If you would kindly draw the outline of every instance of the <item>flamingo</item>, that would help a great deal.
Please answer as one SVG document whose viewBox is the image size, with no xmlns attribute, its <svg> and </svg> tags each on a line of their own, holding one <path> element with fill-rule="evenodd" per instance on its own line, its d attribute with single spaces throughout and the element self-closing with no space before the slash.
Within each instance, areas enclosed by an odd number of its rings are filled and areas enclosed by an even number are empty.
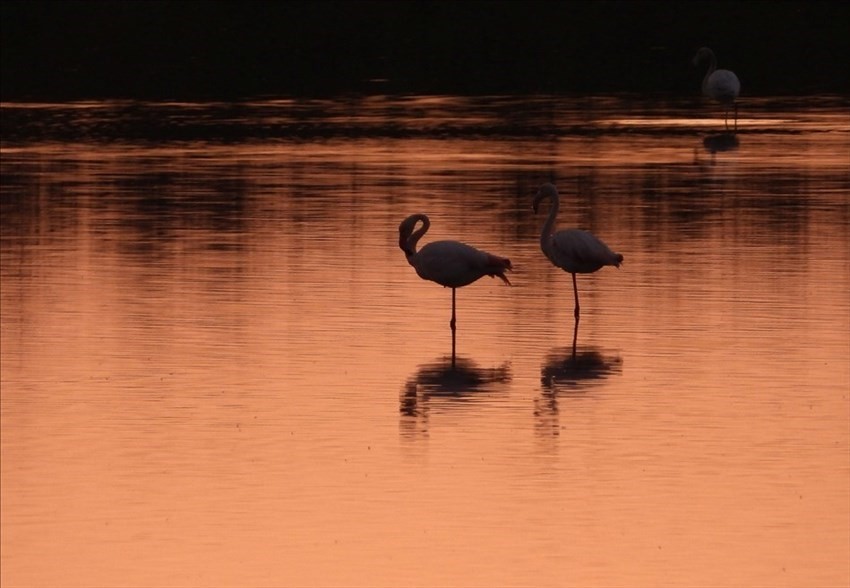
<svg viewBox="0 0 850 588">
<path fill-rule="evenodd" d="M 555 221 L 559 208 L 559 195 L 556 187 L 549 182 L 540 187 L 533 201 L 533 209 L 536 214 L 540 204 L 544 199 L 551 199 L 551 204 L 548 217 L 542 228 L 540 239 L 540 246 L 545 256 L 556 266 L 571 274 L 573 284 L 575 301 L 574 314 L 575 320 L 573 344 L 573 350 L 575 353 L 578 327 L 580 316 L 580 308 L 576 277 L 576 273 L 592 273 L 608 265 L 618 268 L 623 261 L 623 255 L 614 252 L 603 242 L 590 232 L 579 229 L 567 229 L 553 232 Z"/>
<path fill-rule="evenodd" d="M 740 92 L 740 81 L 734 72 L 726 69 L 716 69 L 717 61 L 713 51 L 706 47 L 701 47 L 693 59 L 693 65 L 696 66 L 703 62 L 708 61 L 709 65 L 702 83 L 702 94 L 720 103 L 725 105 L 725 124 L 728 131 L 728 113 L 730 105 L 734 105 L 735 111 L 734 129 L 737 130 L 737 104 L 736 100 Z"/>
<path fill-rule="evenodd" d="M 478 249 L 462 242 L 451 240 L 430 242 L 417 252 L 417 243 L 430 227 L 429 217 L 422 213 L 410 215 L 399 224 L 399 246 L 404 252 L 408 262 L 420 277 L 452 289 L 452 313 L 450 324 L 452 335 L 452 368 L 455 364 L 456 322 L 456 289 L 472 283 L 484 276 L 497 277 L 510 287 L 510 283 L 504 271 L 513 269 L 510 260 Z M 422 225 L 419 229 L 414 230 L 421 221 Z"/>
</svg>

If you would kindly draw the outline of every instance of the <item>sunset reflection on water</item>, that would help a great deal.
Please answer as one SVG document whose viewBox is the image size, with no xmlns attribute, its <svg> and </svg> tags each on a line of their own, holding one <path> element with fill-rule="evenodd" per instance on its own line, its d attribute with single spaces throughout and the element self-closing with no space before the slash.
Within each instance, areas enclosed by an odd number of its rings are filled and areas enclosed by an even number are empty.
<svg viewBox="0 0 850 588">
<path fill-rule="evenodd" d="M 711 149 L 704 140 L 723 129 L 704 104 L 645 104 L 622 98 L 463 99 L 445 96 L 313 105 L 270 100 L 242 106 L 88 104 L 84 139 L 70 141 L 64 128 L 46 128 L 44 140 L 4 139 L 2 163 L 2 584 L 7 585 L 249 586 L 358 585 L 548 586 L 847 585 L 850 547 L 850 250 L 850 130 L 845 105 L 752 100 L 742 106 L 735 149 Z M 417 277 L 397 246 L 399 220 L 420 211 L 434 223 L 423 241 L 456 238 L 512 258 L 511 288 L 486 278 L 457 291 L 459 370 L 449 370 L 451 291 Z M 558 226 L 589 228 L 626 257 L 622 267 L 579 276 L 583 314 L 574 355 L 571 278 L 544 259 L 537 241 L 543 218 L 531 212 L 532 195 L 543 181 L 555 181 L 563 197 Z M 163 122 L 183 120 L 177 138 L 104 139 L 115 129 L 136 129 L 154 110 Z M 47 114 L 22 114 L 7 104 L 3 114 L 61 124 L 66 107 L 43 105 Z"/>
</svg>

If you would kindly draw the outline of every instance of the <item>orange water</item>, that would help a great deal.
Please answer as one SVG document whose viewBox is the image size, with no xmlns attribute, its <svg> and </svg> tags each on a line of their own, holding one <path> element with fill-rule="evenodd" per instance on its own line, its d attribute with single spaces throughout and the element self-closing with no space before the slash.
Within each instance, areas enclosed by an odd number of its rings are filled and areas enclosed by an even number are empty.
<svg viewBox="0 0 850 588">
<path fill-rule="evenodd" d="M 490 112 L 461 98 L 435 97 L 339 107 L 348 129 L 397 122 L 418 132 L 222 141 L 24 141 L 3 143 L 2 158 L 2 586 L 847 586 L 850 581 L 850 126 L 844 109 L 792 103 L 783 109 L 742 110 L 736 143 L 715 142 L 716 113 L 704 106 L 692 113 L 618 100 L 591 110 L 564 99 L 547 102 L 532 124 L 562 128 L 550 135 L 492 134 Z M 433 226 L 423 241 L 454 237 L 513 260 L 512 288 L 487 278 L 458 291 L 458 370 L 448 370 L 450 292 L 418 278 L 397 246 L 397 223 L 414 211 L 429 214 Z M 570 276 L 550 265 L 537 246 L 542 217 L 531 214 L 531 198 L 542 181 L 554 181 L 563 193 L 559 225 L 589 228 L 625 257 L 624 266 L 578 277 L 583 306 L 576 357 L 572 357 L 573 300 Z M 287 104 L 254 104 L 285 119 Z M 442 136 L 441 125 L 467 126 Z M 334 110 L 322 122 L 341 125 Z"/>
</svg>

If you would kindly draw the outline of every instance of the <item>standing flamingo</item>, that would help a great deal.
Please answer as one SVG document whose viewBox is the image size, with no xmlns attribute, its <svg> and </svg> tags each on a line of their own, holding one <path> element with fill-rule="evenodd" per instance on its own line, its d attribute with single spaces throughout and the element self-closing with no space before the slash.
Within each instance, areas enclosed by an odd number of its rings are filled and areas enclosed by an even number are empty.
<svg viewBox="0 0 850 588">
<path fill-rule="evenodd" d="M 737 104 L 736 100 L 740 92 L 740 81 L 734 72 L 724 69 L 716 69 L 717 61 L 713 51 L 706 47 L 701 47 L 693 59 L 694 67 L 707 60 L 709 65 L 702 83 L 702 93 L 706 96 L 725 105 L 725 124 L 728 131 L 728 113 L 730 105 L 734 105 L 735 112 L 734 130 L 737 131 Z"/>
<path fill-rule="evenodd" d="M 605 266 L 610 265 L 618 268 L 623 259 L 622 255 L 614 252 L 604 243 L 590 232 L 578 229 L 567 229 L 553 232 L 556 218 L 559 208 L 559 195 L 555 186 L 549 182 L 541 186 L 533 200 L 533 209 L 536 214 L 541 201 L 547 198 L 551 200 L 549 215 L 541 231 L 540 242 L 542 251 L 552 264 L 572 274 L 575 300 L 574 315 L 575 319 L 573 349 L 575 354 L 578 327 L 580 316 L 580 309 L 576 278 L 576 273 L 593 273 Z"/>
<path fill-rule="evenodd" d="M 510 260 L 477 249 L 464 243 L 452 240 L 446 240 L 431 242 L 418 251 L 416 249 L 417 243 L 430 227 L 430 219 L 424 214 L 413 214 L 399 224 L 399 246 L 404 252 L 409 263 L 420 277 L 452 289 L 452 314 L 450 324 L 452 335 L 452 368 L 455 365 L 456 331 L 456 288 L 463 287 L 476 281 L 483 276 L 498 277 L 508 285 L 511 285 L 504 271 L 513 269 Z M 418 230 L 414 230 L 419 222 L 423 224 Z"/>
</svg>

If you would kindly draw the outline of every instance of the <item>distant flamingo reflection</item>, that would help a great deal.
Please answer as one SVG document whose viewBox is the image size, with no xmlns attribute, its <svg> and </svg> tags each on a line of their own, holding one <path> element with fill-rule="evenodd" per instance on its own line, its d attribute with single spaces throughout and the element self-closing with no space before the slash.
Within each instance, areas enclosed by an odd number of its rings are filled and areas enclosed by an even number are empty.
<svg viewBox="0 0 850 588">
<path fill-rule="evenodd" d="M 704 137 L 702 142 L 704 150 L 710 154 L 710 164 L 715 166 L 718 153 L 725 153 L 737 150 L 740 146 L 740 141 L 735 133 L 725 132 L 724 133 L 714 134 Z"/>
<path fill-rule="evenodd" d="M 533 200 L 533 211 L 537 213 L 540 203 L 547 198 L 551 201 L 549 215 L 542 228 L 540 239 L 540 246 L 546 257 L 556 266 L 571 274 L 573 283 L 575 304 L 574 309 L 574 318 L 573 349 L 575 352 L 580 316 L 580 308 L 576 277 L 576 273 L 593 273 L 605 266 L 613 266 L 618 268 L 623 261 L 623 255 L 614 252 L 603 242 L 590 232 L 579 229 L 566 229 L 553 232 L 559 207 L 559 195 L 555 186 L 549 182 L 541 186 Z"/>
<path fill-rule="evenodd" d="M 511 371 L 508 363 L 492 368 L 480 368 L 471 360 L 464 358 L 453 358 L 445 357 L 421 366 L 404 384 L 400 399 L 400 412 L 403 418 L 403 423 L 407 428 L 419 426 L 427 422 L 430 407 L 436 400 L 462 404 L 489 392 L 495 391 L 500 385 L 511 382 Z"/>
<path fill-rule="evenodd" d="M 430 219 L 424 214 L 413 214 L 402 221 L 399 226 L 399 246 L 404 252 L 408 262 L 420 277 L 452 289 L 452 313 L 450 323 L 452 335 L 452 367 L 454 367 L 456 354 L 456 289 L 471 284 L 484 276 L 499 277 L 505 284 L 511 285 L 504 272 L 513 269 L 510 260 L 475 248 L 462 242 L 451 240 L 433 241 L 417 251 L 417 243 L 430 227 Z M 423 223 L 420 228 L 416 229 L 418 223 Z"/>
<path fill-rule="evenodd" d="M 730 133 L 722 133 L 706 136 L 703 140 L 703 148 L 713 155 L 720 152 L 726 152 L 735 150 L 739 148 L 740 142 L 736 134 Z"/>
<path fill-rule="evenodd" d="M 701 47 L 693 59 L 694 66 L 708 61 L 708 68 L 702 82 L 702 94 L 724 105 L 725 109 L 725 128 L 729 130 L 728 115 L 730 106 L 734 106 L 734 129 L 737 130 L 737 101 L 740 91 L 740 81 L 735 73 L 726 69 L 717 69 L 717 60 L 712 50 L 706 47 Z"/>
</svg>

